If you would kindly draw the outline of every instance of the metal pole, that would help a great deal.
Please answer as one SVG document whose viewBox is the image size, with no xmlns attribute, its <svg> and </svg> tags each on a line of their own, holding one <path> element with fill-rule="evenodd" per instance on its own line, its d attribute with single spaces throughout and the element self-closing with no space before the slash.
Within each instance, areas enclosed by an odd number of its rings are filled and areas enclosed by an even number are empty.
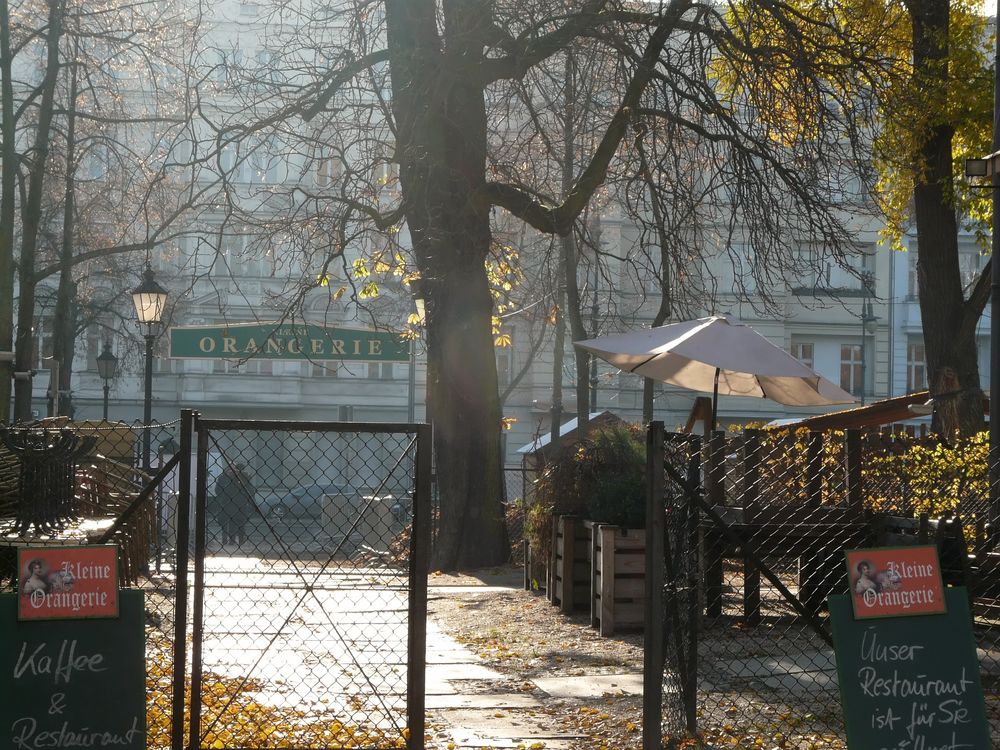
<svg viewBox="0 0 1000 750">
<path fill-rule="evenodd" d="M 993 412 L 997 410 L 1000 403 L 1000 303 L 1000 231 L 1000 177 L 994 168 L 992 179 L 992 234 L 990 341 L 990 418 L 989 422 L 990 448 L 989 454 L 990 504 L 989 520 L 994 527 L 1000 518 L 1000 421 Z M 1000 34 L 996 34 L 995 48 L 994 87 L 993 152 L 1000 150 Z"/>
<path fill-rule="evenodd" d="M 645 750 L 660 750 L 662 746 L 663 675 L 665 659 L 664 574 L 665 516 L 664 493 L 664 431 L 662 422 L 654 421 L 647 427 L 646 446 L 646 531 L 645 577 L 647 594 L 643 618 L 646 641 L 643 653 L 643 698 L 642 721 L 643 746 Z"/>
<path fill-rule="evenodd" d="M 416 348 L 415 341 L 410 341 L 410 354 L 408 380 L 408 422 L 412 424 L 415 420 L 416 381 Z"/>
<path fill-rule="evenodd" d="M 600 246 L 600 226 L 598 217 L 595 241 L 595 248 L 593 270 L 593 300 L 591 310 L 591 324 L 592 336 L 598 337 L 598 326 L 599 304 L 597 287 L 599 270 L 598 265 Z M 597 401 L 598 396 L 597 389 L 598 384 L 597 357 L 592 355 L 590 359 L 590 389 L 589 408 L 590 412 L 598 412 Z"/>
<path fill-rule="evenodd" d="M 143 430 L 142 467 L 147 474 L 150 470 L 150 448 L 152 385 L 153 347 L 155 336 L 150 332 L 145 337 L 146 346 L 145 353 Z"/>
<path fill-rule="evenodd" d="M 184 750 L 185 726 L 187 659 L 187 643 L 188 621 L 187 614 L 189 573 L 188 569 L 189 549 L 190 496 L 192 474 L 191 467 L 191 456 L 196 412 L 182 409 L 180 433 L 180 462 L 178 468 L 178 504 L 175 525 L 175 569 L 176 573 L 174 621 L 175 625 L 172 676 L 171 750 Z M 198 481 L 205 482 L 203 475 Z"/>
<path fill-rule="evenodd" d="M 109 412 L 109 383 L 105 380 L 103 387 L 103 420 L 106 421 L 108 420 Z"/>
<path fill-rule="evenodd" d="M 861 328 L 861 339 L 860 356 L 861 360 L 860 369 L 860 402 L 862 406 L 865 405 L 866 364 L 866 337 L 865 324 L 864 301 L 862 301 Z"/>
</svg>

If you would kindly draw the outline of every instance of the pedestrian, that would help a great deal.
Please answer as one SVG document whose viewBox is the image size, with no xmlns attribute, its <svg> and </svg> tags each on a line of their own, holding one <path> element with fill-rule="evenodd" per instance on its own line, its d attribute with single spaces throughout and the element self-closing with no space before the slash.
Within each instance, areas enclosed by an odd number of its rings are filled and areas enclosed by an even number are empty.
<svg viewBox="0 0 1000 750">
<path fill-rule="evenodd" d="M 246 525 L 254 507 L 253 492 L 249 478 L 242 463 L 238 463 L 234 466 L 227 466 L 217 481 L 216 490 L 216 501 L 223 530 L 224 544 L 234 544 L 241 547 L 246 540 Z"/>
</svg>

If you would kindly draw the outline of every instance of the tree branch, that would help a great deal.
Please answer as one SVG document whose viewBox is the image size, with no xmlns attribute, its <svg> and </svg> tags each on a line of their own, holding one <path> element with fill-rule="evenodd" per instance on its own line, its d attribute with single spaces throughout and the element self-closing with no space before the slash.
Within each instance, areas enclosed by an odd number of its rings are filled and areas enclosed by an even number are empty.
<svg viewBox="0 0 1000 750">
<path fill-rule="evenodd" d="M 540 231 L 564 235 L 571 231 L 573 223 L 589 202 L 595 191 L 604 183 L 608 168 L 626 134 L 633 111 L 638 105 L 668 38 L 676 27 L 676 22 L 693 4 L 688 0 L 674 0 L 663 15 L 650 37 L 636 71 L 626 90 L 621 103 L 611 120 L 589 163 L 573 187 L 566 195 L 562 204 L 555 206 L 542 204 L 524 190 L 509 184 L 488 182 L 482 190 L 483 198 L 490 203 L 502 207 Z"/>
<path fill-rule="evenodd" d="M 378 50 L 363 56 L 338 69 L 332 70 L 326 74 L 321 82 L 317 84 L 317 88 L 325 87 L 317 96 L 316 100 L 312 105 L 300 104 L 299 113 L 307 122 L 323 111 L 342 86 L 366 69 L 378 63 L 389 61 L 389 50 Z"/>
<path fill-rule="evenodd" d="M 609 0 L 591 0 L 582 10 L 557 29 L 540 37 L 504 42 L 510 54 L 501 58 L 486 59 L 481 63 L 482 79 L 484 85 L 502 79 L 520 79 L 531 68 L 564 49 L 571 42 L 585 31 L 591 30 L 595 25 L 595 16 L 599 15 Z"/>
<path fill-rule="evenodd" d="M 963 335 L 968 334 L 972 335 L 987 305 L 990 301 L 992 286 L 992 269 L 993 257 L 991 256 L 979 275 L 964 306 L 961 326 Z"/>
</svg>

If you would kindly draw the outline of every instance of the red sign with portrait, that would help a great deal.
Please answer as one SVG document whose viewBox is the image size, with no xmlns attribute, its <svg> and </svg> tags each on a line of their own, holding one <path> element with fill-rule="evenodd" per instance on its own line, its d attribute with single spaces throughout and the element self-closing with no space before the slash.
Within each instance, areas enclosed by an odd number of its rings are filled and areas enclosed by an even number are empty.
<svg viewBox="0 0 1000 750">
<path fill-rule="evenodd" d="M 102 618 L 115 618 L 119 616 L 117 549 L 114 545 L 27 547 L 18 549 L 18 620 Z"/>
<path fill-rule="evenodd" d="M 930 545 L 850 550 L 845 553 L 854 615 L 856 619 L 941 614 L 946 612 L 944 590 L 936 546 Z"/>
</svg>

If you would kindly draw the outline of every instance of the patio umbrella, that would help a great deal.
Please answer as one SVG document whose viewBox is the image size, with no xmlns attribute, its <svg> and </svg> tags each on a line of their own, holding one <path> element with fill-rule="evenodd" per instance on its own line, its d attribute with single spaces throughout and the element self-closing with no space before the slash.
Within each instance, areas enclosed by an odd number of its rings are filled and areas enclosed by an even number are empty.
<svg viewBox="0 0 1000 750">
<path fill-rule="evenodd" d="M 713 393 L 712 421 L 714 429 L 718 394 L 766 398 L 788 405 L 825 405 L 855 403 L 857 399 L 798 360 L 737 319 L 721 315 L 620 334 L 574 342 L 575 346 L 591 353 L 626 371 L 693 390 Z"/>
</svg>

